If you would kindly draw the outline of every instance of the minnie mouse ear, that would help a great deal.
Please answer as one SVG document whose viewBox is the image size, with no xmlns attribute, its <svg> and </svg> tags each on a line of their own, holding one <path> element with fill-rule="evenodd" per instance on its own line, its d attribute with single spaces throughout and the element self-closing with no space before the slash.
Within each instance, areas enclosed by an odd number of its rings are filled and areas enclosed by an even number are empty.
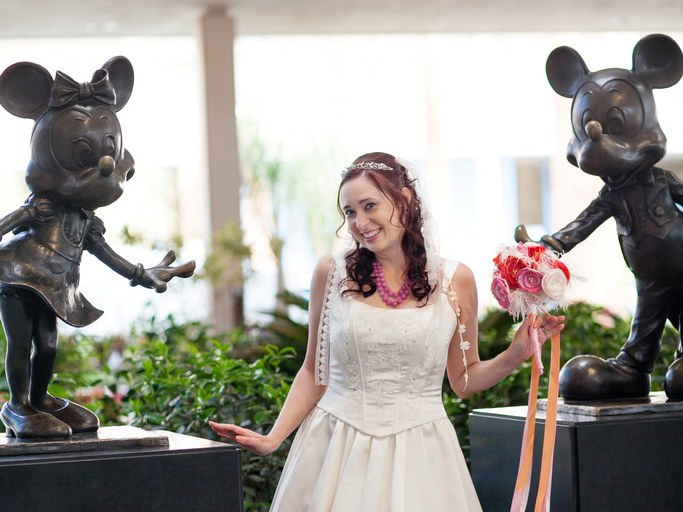
<svg viewBox="0 0 683 512">
<path fill-rule="evenodd" d="M 16 116 L 23 118 L 37 119 L 48 107 L 53 80 L 49 72 L 40 65 L 29 62 L 18 62 L 8 67 L 0 76 L 0 103 L 7 111 Z"/>
<path fill-rule="evenodd" d="M 116 95 L 116 102 L 114 108 L 117 111 L 121 110 L 128 101 L 131 95 L 134 83 L 134 74 L 132 65 L 126 57 L 118 56 L 107 61 L 101 68 L 108 71 L 109 79 L 113 85 Z"/>
</svg>

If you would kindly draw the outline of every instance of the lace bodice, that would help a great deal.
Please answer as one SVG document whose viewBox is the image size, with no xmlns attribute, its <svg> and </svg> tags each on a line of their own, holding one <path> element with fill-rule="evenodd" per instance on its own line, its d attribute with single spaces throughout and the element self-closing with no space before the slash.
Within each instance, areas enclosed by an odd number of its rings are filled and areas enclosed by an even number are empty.
<svg viewBox="0 0 683 512">
<path fill-rule="evenodd" d="M 375 436 L 391 435 L 405 429 L 446 416 L 442 402 L 442 387 L 449 344 L 457 326 L 457 319 L 447 293 L 437 293 L 425 307 L 391 309 L 376 307 L 360 301 L 348 294 L 339 298 L 330 310 L 325 327 L 329 336 L 329 346 L 326 352 L 329 356 L 328 388 L 317 406 L 350 424 L 359 430 Z"/>
</svg>

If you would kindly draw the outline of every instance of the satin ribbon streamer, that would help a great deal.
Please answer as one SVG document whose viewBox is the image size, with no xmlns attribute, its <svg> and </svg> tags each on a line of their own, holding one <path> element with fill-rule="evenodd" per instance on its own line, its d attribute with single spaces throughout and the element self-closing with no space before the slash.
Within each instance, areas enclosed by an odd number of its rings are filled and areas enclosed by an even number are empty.
<svg viewBox="0 0 683 512">
<path fill-rule="evenodd" d="M 551 337 L 551 360 L 548 391 L 548 403 L 546 415 L 542 456 L 538 488 L 535 503 L 535 512 L 550 512 L 551 482 L 557 418 L 557 408 L 559 389 L 560 350 L 560 333 Z M 540 375 L 544 368 L 535 361 L 533 362 L 526 421 L 523 434 L 520 460 L 517 477 L 511 508 L 511 512 L 525 512 L 528 500 L 533 462 L 534 439 L 536 419 L 536 406 Z M 536 329 L 530 331 L 532 343 L 538 347 L 538 338 Z"/>
</svg>

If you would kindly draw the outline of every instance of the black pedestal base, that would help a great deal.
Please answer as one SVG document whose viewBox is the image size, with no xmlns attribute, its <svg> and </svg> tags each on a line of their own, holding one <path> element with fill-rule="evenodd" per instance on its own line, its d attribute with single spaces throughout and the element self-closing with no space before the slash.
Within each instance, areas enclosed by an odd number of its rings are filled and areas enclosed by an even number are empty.
<svg viewBox="0 0 683 512">
<path fill-rule="evenodd" d="M 683 472 L 683 412 L 673 411 L 668 407 L 667 412 L 657 413 L 655 408 L 646 413 L 588 416 L 559 413 L 552 481 L 551 512 L 677 512 L 683 509 L 683 488 L 680 483 Z M 526 407 L 509 407 L 505 408 L 475 410 L 470 416 L 471 467 L 472 475 L 483 509 L 487 512 L 509 511 L 518 467 Z M 545 412 L 541 411 L 537 415 L 533 475 L 528 510 L 533 510 L 540 466 Z"/>
<path fill-rule="evenodd" d="M 68 438 L 36 439 L 22 439 L 0 434 L 0 459 L 7 456 L 73 452 L 114 450 L 118 449 L 147 448 L 153 447 L 168 448 L 169 444 L 168 436 L 161 431 L 146 431 L 140 428 L 124 426 L 104 427 L 93 433 L 83 433 L 75 434 Z"/>
<path fill-rule="evenodd" d="M 242 512 L 242 491 L 240 453 L 238 447 L 169 432 L 163 432 L 169 439 L 168 447 L 144 447 L 107 449 L 103 450 L 5 456 L 0 458 L 0 511 L 6 512 Z"/>
</svg>

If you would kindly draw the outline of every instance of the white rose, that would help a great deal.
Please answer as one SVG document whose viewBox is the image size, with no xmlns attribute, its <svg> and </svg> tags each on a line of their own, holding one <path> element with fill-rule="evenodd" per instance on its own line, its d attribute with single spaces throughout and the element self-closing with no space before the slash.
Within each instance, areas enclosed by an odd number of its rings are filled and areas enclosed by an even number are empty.
<svg viewBox="0 0 683 512">
<path fill-rule="evenodd" d="M 555 300 L 559 299 L 566 291 L 568 284 L 565 274 L 559 269 L 553 269 L 544 275 L 542 279 L 541 286 L 545 294 L 552 299 Z"/>
</svg>

